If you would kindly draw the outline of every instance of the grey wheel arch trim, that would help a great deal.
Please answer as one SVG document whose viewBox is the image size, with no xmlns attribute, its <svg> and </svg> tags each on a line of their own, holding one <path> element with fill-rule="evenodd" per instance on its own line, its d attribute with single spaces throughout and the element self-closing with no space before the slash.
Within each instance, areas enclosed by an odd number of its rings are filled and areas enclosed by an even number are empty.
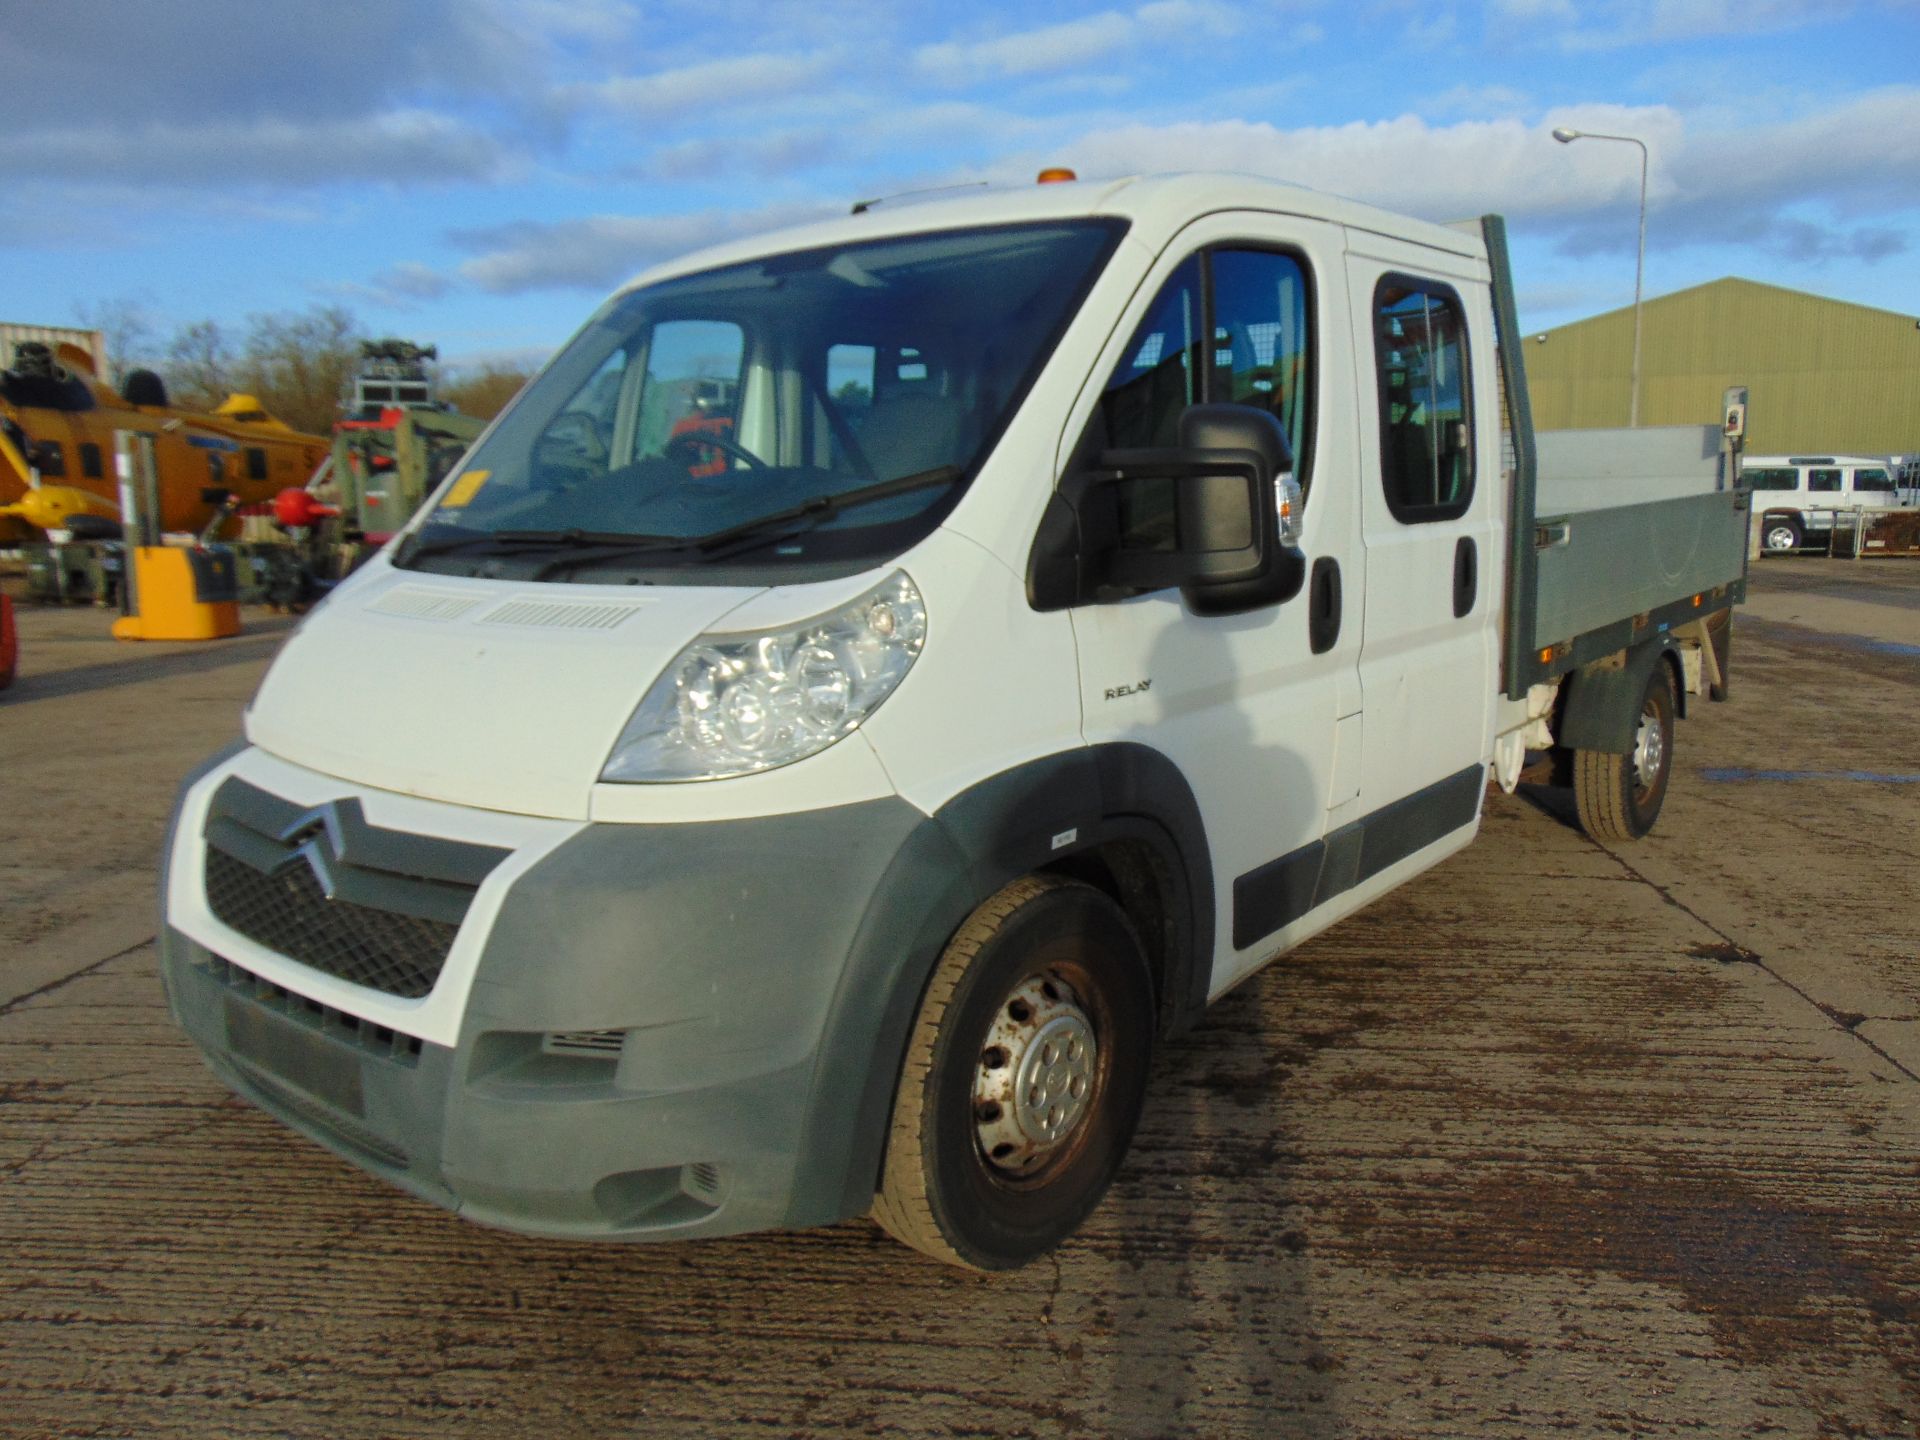
<svg viewBox="0 0 1920 1440">
<path fill-rule="evenodd" d="M 1213 948 L 1213 881 L 1204 825 L 1190 787 L 1172 760 L 1147 746 L 1117 742 L 1025 763 L 962 791 L 907 837 L 880 882 L 839 980 L 811 1087 L 787 1225 L 823 1224 L 867 1211 L 879 1182 L 895 1090 L 921 996 L 948 941 L 977 905 L 1015 879 L 1116 840 L 1135 841 L 1152 849 L 1172 882 L 1170 944 L 1159 993 L 1162 1030 L 1182 1029 L 1204 1009 Z"/>
<path fill-rule="evenodd" d="M 1610 657 L 1579 669 L 1570 677 L 1555 737 L 1560 745 L 1570 749 L 1596 751 L 1626 755 L 1632 752 L 1646 686 L 1656 664 L 1666 663 L 1674 669 L 1676 718 L 1686 717 L 1686 697 L 1675 644 L 1671 636 L 1663 633 L 1627 650 L 1622 657 Z"/>
</svg>

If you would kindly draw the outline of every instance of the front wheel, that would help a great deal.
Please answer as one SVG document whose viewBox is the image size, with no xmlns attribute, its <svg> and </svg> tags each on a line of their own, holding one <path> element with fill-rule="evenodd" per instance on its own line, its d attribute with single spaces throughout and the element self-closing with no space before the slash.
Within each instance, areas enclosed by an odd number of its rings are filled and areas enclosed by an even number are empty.
<svg viewBox="0 0 1920 1440">
<path fill-rule="evenodd" d="M 1766 552 L 1778 554 L 1791 552 L 1801 547 L 1804 542 L 1804 532 L 1799 521 L 1789 516 L 1766 517 L 1762 527 L 1762 543 Z"/>
<path fill-rule="evenodd" d="M 1655 662 L 1642 698 L 1631 751 L 1625 755 L 1584 749 L 1575 753 L 1574 788 L 1577 809 L 1582 829 L 1596 840 L 1635 841 L 1651 831 L 1662 807 L 1671 776 L 1676 705 L 1671 672 L 1664 659 Z"/>
<path fill-rule="evenodd" d="M 1154 1031 L 1153 990 L 1140 942 L 1120 907 L 1093 886 L 1052 876 L 1031 876 L 1012 883 L 975 910 L 942 955 L 920 1006 L 899 1083 L 882 1180 L 871 1215 L 895 1239 L 949 1263 L 981 1270 L 1009 1270 L 1045 1254 L 1070 1236 L 1094 1209 L 1122 1162 L 1140 1113 Z"/>
</svg>

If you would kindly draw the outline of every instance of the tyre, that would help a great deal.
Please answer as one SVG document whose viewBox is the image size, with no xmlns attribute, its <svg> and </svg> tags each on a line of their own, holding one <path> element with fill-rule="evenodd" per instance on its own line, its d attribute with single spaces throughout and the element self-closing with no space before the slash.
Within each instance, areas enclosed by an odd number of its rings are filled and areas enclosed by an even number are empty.
<svg viewBox="0 0 1920 1440">
<path fill-rule="evenodd" d="M 1574 770 L 1574 791 L 1581 829 L 1597 840 L 1634 841 L 1650 832 L 1662 808 L 1671 775 L 1676 704 L 1671 671 L 1663 658 L 1653 666 L 1640 707 L 1632 750 L 1625 755 L 1593 750 L 1576 751 Z"/>
<path fill-rule="evenodd" d="M 1800 521 L 1792 516 L 1768 516 L 1763 520 L 1762 533 L 1762 546 L 1767 553 L 1788 553 L 1800 548 L 1804 543 L 1804 531 Z"/>
<path fill-rule="evenodd" d="M 1072 1234 L 1097 1205 L 1124 1158 L 1140 1113 L 1155 1028 L 1154 991 L 1140 941 L 1122 910 L 1099 889 L 1058 877 L 1033 875 L 1014 882 L 977 908 L 948 945 L 930 981 L 916 1019 L 899 1083 L 874 1219 L 897 1240 L 945 1262 L 979 1270 L 1009 1270 L 1045 1254 Z"/>
</svg>

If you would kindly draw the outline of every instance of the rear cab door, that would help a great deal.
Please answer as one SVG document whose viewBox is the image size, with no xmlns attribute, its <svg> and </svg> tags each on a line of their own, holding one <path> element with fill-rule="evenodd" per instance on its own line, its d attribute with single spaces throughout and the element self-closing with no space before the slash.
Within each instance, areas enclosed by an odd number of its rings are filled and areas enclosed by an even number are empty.
<svg viewBox="0 0 1920 1440">
<path fill-rule="evenodd" d="M 1365 764 L 1353 815 L 1359 828 L 1355 905 L 1398 882 L 1388 870 L 1445 838 L 1456 848 L 1472 838 L 1491 749 L 1498 672 L 1503 474 L 1489 273 L 1485 260 L 1368 232 L 1350 231 L 1346 265 L 1356 356 L 1359 466 L 1355 479 L 1365 548 L 1365 631 L 1359 665 L 1364 702 Z"/>
</svg>

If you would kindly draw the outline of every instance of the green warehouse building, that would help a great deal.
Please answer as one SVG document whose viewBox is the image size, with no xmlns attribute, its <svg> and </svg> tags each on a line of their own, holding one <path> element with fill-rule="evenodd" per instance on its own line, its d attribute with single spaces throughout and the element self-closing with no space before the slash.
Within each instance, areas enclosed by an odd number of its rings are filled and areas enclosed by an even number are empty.
<svg viewBox="0 0 1920 1440">
<path fill-rule="evenodd" d="M 1729 276 L 1643 303 L 1640 424 L 1710 424 L 1719 418 L 1723 390 L 1738 383 L 1750 388 L 1749 453 L 1920 454 L 1920 322 L 1913 317 Z M 1535 423 L 1539 429 L 1586 429 L 1627 425 L 1634 316 L 1631 306 L 1546 331 L 1528 333 L 1525 360 Z"/>
</svg>

